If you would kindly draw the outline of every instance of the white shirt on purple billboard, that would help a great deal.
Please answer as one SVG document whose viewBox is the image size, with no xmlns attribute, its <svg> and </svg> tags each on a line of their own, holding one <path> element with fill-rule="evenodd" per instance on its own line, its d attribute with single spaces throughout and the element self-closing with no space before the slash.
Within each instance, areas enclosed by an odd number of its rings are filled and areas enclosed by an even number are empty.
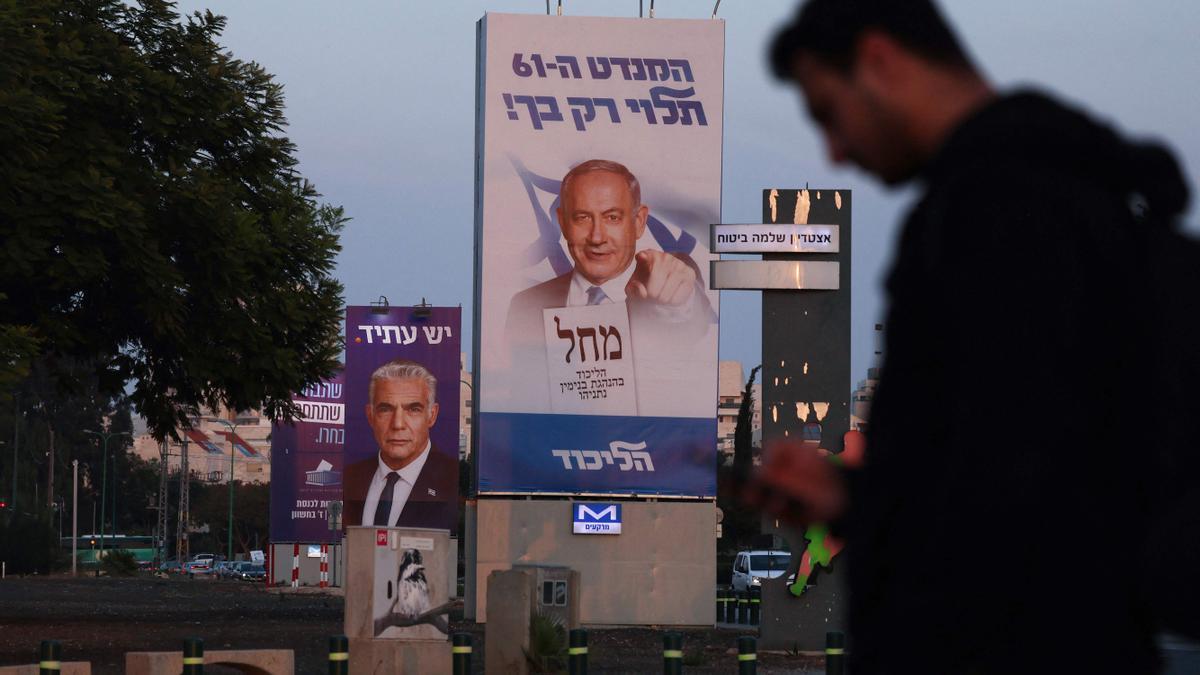
<svg viewBox="0 0 1200 675">
<path fill-rule="evenodd" d="M 392 506 L 386 523 L 395 523 L 403 510 L 420 473 L 428 458 L 431 448 L 431 442 L 427 442 L 425 447 L 417 458 L 400 470 L 393 470 L 383 463 L 382 459 L 378 459 L 378 468 L 370 484 L 364 503 L 362 524 L 369 525 L 375 522 L 375 513 L 385 487 L 388 474 L 395 472 L 400 476 L 393 487 Z"/>
</svg>

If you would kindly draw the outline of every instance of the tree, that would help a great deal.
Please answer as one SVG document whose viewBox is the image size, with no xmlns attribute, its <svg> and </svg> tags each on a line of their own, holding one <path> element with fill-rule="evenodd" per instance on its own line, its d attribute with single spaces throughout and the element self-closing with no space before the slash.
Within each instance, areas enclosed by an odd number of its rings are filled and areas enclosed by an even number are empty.
<svg viewBox="0 0 1200 675">
<path fill-rule="evenodd" d="M 202 528 L 207 525 L 207 532 L 199 535 L 193 535 L 192 544 L 193 551 L 209 551 L 224 554 L 227 548 L 229 495 L 226 482 L 214 483 L 195 483 L 191 488 L 191 515 L 193 523 Z M 268 540 L 269 526 L 269 485 L 235 482 L 234 528 L 233 532 L 234 554 L 245 553 Z"/>
<path fill-rule="evenodd" d="M 734 438 L 734 468 L 742 476 L 747 475 L 753 466 L 752 430 L 753 408 L 753 384 L 761 365 L 757 365 L 752 369 L 744 389 L 735 427 Z"/>
<path fill-rule="evenodd" d="M 718 505 L 724 515 L 722 523 L 722 539 L 728 548 L 735 548 L 749 544 L 761 531 L 760 516 L 756 511 L 748 509 L 743 505 L 741 491 L 743 483 L 753 469 L 752 431 L 753 402 L 753 384 L 761 365 L 752 369 L 743 391 L 734 433 L 734 460 L 733 467 L 718 465 Z"/>
<path fill-rule="evenodd" d="M 207 12 L 181 18 L 168 1 L 146 0 L 131 6 L 121 0 L 31 0 L 0 5 L 0 235 L 0 351 L 0 387 L 27 372 L 29 363 L 47 357 L 94 363 L 101 393 L 116 394 L 132 384 L 130 399 L 160 440 L 204 407 L 261 408 L 270 416 L 292 415 L 291 394 L 333 372 L 340 349 L 341 284 L 331 277 L 345 219 L 341 209 L 318 203 L 319 194 L 298 172 L 294 146 L 284 134 L 283 89 L 257 64 L 239 61 L 216 44 L 226 20 Z"/>
</svg>

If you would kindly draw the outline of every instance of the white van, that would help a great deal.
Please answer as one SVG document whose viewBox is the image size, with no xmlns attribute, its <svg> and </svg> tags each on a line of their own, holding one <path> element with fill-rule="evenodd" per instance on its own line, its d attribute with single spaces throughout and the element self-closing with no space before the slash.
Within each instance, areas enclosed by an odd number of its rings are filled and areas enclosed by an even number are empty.
<svg viewBox="0 0 1200 675">
<path fill-rule="evenodd" d="M 784 575 L 788 568 L 791 560 L 789 551 L 775 550 L 751 550 L 738 553 L 733 562 L 732 575 L 732 587 L 734 591 L 743 592 L 754 586 L 760 586 L 762 578 L 774 578 Z"/>
</svg>

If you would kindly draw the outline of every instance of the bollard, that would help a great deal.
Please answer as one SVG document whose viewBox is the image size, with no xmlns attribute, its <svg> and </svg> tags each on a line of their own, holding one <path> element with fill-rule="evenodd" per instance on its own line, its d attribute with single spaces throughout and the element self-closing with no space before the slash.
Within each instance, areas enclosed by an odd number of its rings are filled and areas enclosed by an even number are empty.
<svg viewBox="0 0 1200 675">
<path fill-rule="evenodd" d="M 199 638 L 188 638 L 184 640 L 183 655 L 183 675 L 203 675 L 204 668 L 203 645 L 203 640 Z"/>
<path fill-rule="evenodd" d="M 588 669 L 588 644 L 587 631 L 583 629 L 574 629 L 569 632 L 568 662 L 569 670 L 569 675 L 587 675 Z"/>
<path fill-rule="evenodd" d="M 681 633 L 676 632 L 666 632 L 663 638 L 664 675 L 681 675 L 682 671 L 682 659 L 683 655 L 682 646 L 683 641 Z"/>
<path fill-rule="evenodd" d="M 738 655 L 738 671 L 739 675 L 755 675 L 757 666 L 756 639 L 750 636 L 742 636 L 737 639 Z"/>
<path fill-rule="evenodd" d="M 346 635 L 338 635 L 329 637 L 328 671 L 329 675 L 349 675 L 348 666 L 349 652 L 348 639 Z"/>
<path fill-rule="evenodd" d="M 61 672 L 61 646 L 59 642 L 54 640 L 44 640 L 40 643 L 39 652 L 39 675 L 56 675 Z"/>
<path fill-rule="evenodd" d="M 736 623 L 741 624 L 749 624 L 748 610 L 749 606 L 748 590 L 738 593 L 737 602 L 737 618 Z"/>
<path fill-rule="evenodd" d="M 726 599 L 726 592 L 723 588 L 718 588 L 716 594 L 716 622 L 720 623 L 724 621 L 724 610 Z"/>
<path fill-rule="evenodd" d="M 732 589 L 726 589 L 722 591 L 721 602 L 721 610 L 718 616 L 718 621 L 725 623 L 733 623 L 733 615 L 732 606 L 734 598 Z"/>
<path fill-rule="evenodd" d="M 751 587 L 749 595 L 749 618 L 748 623 L 751 625 L 759 625 L 760 621 L 761 601 L 761 587 Z"/>
<path fill-rule="evenodd" d="M 844 635 L 840 632 L 833 631 L 827 632 L 826 643 L 826 664 L 825 669 L 826 675 L 844 675 L 845 669 L 845 660 Z"/>
<path fill-rule="evenodd" d="M 454 675 L 470 675 L 472 667 L 472 655 L 473 651 L 471 634 L 463 632 L 456 632 L 452 638 L 452 666 Z"/>
</svg>

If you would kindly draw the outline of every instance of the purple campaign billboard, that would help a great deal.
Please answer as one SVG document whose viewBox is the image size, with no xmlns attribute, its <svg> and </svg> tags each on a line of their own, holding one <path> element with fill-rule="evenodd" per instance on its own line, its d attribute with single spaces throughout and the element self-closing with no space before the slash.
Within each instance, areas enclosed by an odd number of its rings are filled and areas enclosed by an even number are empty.
<svg viewBox="0 0 1200 675">
<path fill-rule="evenodd" d="M 724 35 L 724 21 L 540 16 L 489 13 L 480 21 L 476 217 L 476 338 L 478 490 L 482 493 L 539 493 L 710 496 L 715 495 L 717 372 L 719 294 L 710 289 L 709 225 L 720 222 Z"/>
<path fill-rule="evenodd" d="M 340 539 L 340 532 L 329 530 L 327 516 L 328 502 L 342 500 L 342 476 L 345 411 L 343 372 L 331 379 L 312 385 L 292 399 L 301 408 L 302 417 L 291 423 L 273 422 L 271 440 L 270 537 L 273 542 L 302 542 L 309 543 L 334 542 Z"/>
<path fill-rule="evenodd" d="M 455 531 L 458 518 L 459 379 L 461 307 L 347 307 L 346 374 L 346 437 L 343 523 L 346 527 L 364 525 L 437 528 Z"/>
</svg>

